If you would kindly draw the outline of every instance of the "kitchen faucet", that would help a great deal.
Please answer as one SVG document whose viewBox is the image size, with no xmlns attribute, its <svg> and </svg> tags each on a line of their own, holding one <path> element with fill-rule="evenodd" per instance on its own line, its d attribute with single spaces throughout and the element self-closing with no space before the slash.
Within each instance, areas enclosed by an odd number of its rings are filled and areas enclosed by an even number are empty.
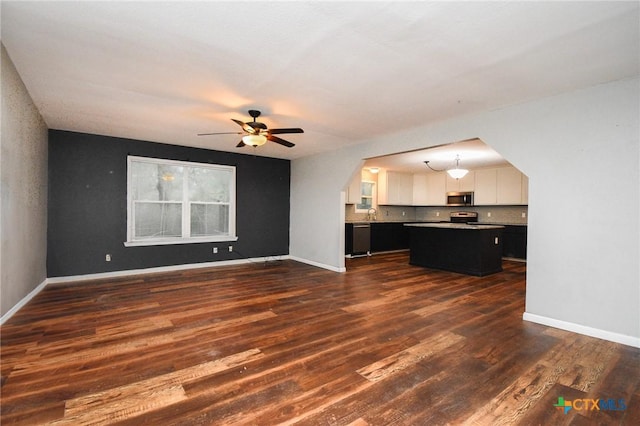
<svg viewBox="0 0 640 426">
<path fill-rule="evenodd" d="M 373 221 L 377 220 L 376 216 L 377 212 L 375 208 L 370 208 L 367 213 L 367 220 L 372 221 L 373 219 Z"/>
</svg>

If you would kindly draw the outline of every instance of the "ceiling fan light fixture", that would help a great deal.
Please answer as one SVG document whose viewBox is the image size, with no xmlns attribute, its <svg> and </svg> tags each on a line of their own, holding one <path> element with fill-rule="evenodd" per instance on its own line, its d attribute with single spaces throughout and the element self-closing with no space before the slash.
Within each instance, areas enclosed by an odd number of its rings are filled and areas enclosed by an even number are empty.
<svg viewBox="0 0 640 426">
<path fill-rule="evenodd" d="M 242 141 L 247 145 L 253 146 L 255 147 L 263 145 L 266 143 L 267 139 L 264 135 L 257 134 L 255 135 L 251 134 L 253 135 L 247 135 L 243 137 L 242 136 Z"/>
<path fill-rule="evenodd" d="M 274 135 L 294 133 L 304 133 L 303 129 L 299 128 L 286 128 L 268 129 L 266 125 L 255 120 L 261 113 L 257 110 L 249 110 L 249 114 L 254 120 L 250 122 L 245 122 L 232 118 L 230 119 L 239 126 L 247 133 L 235 147 L 240 148 L 250 146 L 256 147 L 264 145 L 268 141 L 290 148 L 294 147 L 295 144 L 279 137 Z M 216 132 L 212 133 L 199 133 L 198 136 L 216 135 L 223 134 L 233 134 L 242 135 L 242 132 Z"/>
</svg>

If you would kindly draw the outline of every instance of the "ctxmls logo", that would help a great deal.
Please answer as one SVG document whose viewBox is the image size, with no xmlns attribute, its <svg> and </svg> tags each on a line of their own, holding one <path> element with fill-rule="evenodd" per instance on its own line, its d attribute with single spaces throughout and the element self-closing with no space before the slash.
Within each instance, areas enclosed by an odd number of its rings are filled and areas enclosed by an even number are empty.
<svg viewBox="0 0 640 426">
<path fill-rule="evenodd" d="M 580 411 L 596 410 L 597 411 L 603 410 L 616 411 L 622 411 L 626 409 L 626 405 L 624 399 L 620 399 L 616 401 L 612 399 L 576 399 L 572 401 L 566 400 L 561 396 L 559 396 L 557 403 L 553 405 L 559 410 L 561 410 L 566 414 L 572 409 Z"/>
</svg>

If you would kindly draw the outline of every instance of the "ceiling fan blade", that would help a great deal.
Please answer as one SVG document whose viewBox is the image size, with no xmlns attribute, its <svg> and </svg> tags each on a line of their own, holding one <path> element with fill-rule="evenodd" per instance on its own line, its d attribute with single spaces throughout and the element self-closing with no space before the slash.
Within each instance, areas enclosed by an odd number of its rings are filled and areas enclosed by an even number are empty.
<svg viewBox="0 0 640 426">
<path fill-rule="evenodd" d="M 290 142 L 273 135 L 269 134 L 268 136 L 267 134 L 267 140 L 277 143 L 290 148 L 296 145 Z"/>
<path fill-rule="evenodd" d="M 267 130 L 267 126 L 263 123 L 259 122 L 248 122 L 247 125 L 259 132 L 261 130 Z"/>
<path fill-rule="evenodd" d="M 239 148 L 242 147 L 246 146 L 246 145 L 242 140 L 235 146 Z"/>
<path fill-rule="evenodd" d="M 256 134 L 256 130 L 251 126 L 247 123 L 245 123 L 241 121 L 234 119 L 230 119 L 233 121 L 237 124 L 241 126 L 245 132 L 252 134 Z"/>
<path fill-rule="evenodd" d="M 299 128 L 281 128 L 279 129 L 272 129 L 268 130 L 268 133 L 273 134 L 297 133 L 304 133 L 303 129 Z"/>
<path fill-rule="evenodd" d="M 200 133 L 196 135 L 198 136 L 217 135 L 232 134 L 244 134 L 241 132 L 218 132 L 214 133 Z"/>
</svg>

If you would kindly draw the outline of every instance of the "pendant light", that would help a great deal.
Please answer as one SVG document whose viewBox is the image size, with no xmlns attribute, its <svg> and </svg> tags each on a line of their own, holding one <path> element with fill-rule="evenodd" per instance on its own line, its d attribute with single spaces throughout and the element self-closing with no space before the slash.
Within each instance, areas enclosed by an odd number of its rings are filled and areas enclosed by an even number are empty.
<svg viewBox="0 0 640 426">
<path fill-rule="evenodd" d="M 463 169 L 459 167 L 459 162 L 460 160 L 459 155 L 456 155 L 455 166 L 455 168 L 446 170 L 448 174 L 453 178 L 457 180 L 462 178 L 468 173 L 468 169 Z M 445 171 L 445 170 L 437 170 L 433 168 L 429 165 L 429 161 L 424 161 L 428 168 L 434 171 L 438 172 Z"/>
<path fill-rule="evenodd" d="M 456 165 L 455 169 L 451 169 L 447 170 L 447 172 L 452 178 L 456 179 L 460 179 L 464 177 L 468 172 L 468 170 L 459 168 L 459 155 L 457 155 L 456 158 Z"/>
</svg>

